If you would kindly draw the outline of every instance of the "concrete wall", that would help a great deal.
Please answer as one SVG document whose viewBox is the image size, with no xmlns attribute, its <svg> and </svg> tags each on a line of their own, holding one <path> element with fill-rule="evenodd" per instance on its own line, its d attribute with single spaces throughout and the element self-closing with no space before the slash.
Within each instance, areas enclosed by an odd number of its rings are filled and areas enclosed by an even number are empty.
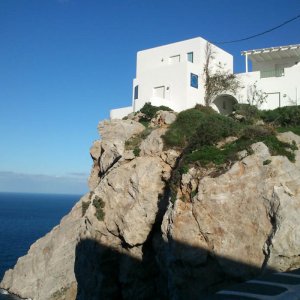
<svg viewBox="0 0 300 300">
<path fill-rule="evenodd" d="M 129 114 L 133 112 L 133 107 L 131 106 L 127 107 L 125 107 L 111 110 L 110 113 L 110 119 L 121 119 Z"/>
</svg>

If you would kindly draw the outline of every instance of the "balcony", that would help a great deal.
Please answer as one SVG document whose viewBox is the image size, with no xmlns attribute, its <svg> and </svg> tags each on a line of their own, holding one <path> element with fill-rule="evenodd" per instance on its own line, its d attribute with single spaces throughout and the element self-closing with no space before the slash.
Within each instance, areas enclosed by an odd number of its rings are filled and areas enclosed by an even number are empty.
<svg viewBox="0 0 300 300">
<path fill-rule="evenodd" d="M 280 68 L 282 69 L 278 69 L 266 70 L 260 71 L 260 78 L 265 78 L 276 77 L 280 77 L 284 76 L 284 68 Z"/>
</svg>

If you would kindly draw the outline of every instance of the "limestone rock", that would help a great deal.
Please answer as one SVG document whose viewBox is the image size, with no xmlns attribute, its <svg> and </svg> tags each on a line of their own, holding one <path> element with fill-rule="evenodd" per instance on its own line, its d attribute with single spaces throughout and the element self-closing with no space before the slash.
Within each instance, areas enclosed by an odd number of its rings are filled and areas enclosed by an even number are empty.
<svg viewBox="0 0 300 300">
<path fill-rule="evenodd" d="M 92 191 L 96 188 L 100 181 L 100 175 L 99 177 L 100 169 L 100 168 L 98 164 L 94 164 L 94 166 L 93 166 L 88 180 L 88 184 L 90 191 Z"/>
<path fill-rule="evenodd" d="M 157 111 L 154 118 L 151 121 L 151 126 L 156 126 L 169 125 L 173 123 L 176 119 L 177 115 L 175 112 L 171 111 L 167 111 L 159 110 L 161 111 Z"/>
<path fill-rule="evenodd" d="M 101 141 L 99 140 L 95 140 L 91 148 L 90 149 L 90 154 L 93 160 L 96 161 L 98 160 L 101 155 Z"/>
<path fill-rule="evenodd" d="M 169 263 L 169 268 L 177 270 L 170 275 L 169 281 L 177 296 L 192 299 L 218 282 L 231 278 L 250 278 L 267 268 L 276 271 L 282 271 L 300 267 L 299 251 L 300 213 L 300 190 L 299 185 L 300 171 L 296 164 L 290 162 L 286 157 L 278 156 L 272 157 L 272 164 L 263 165 L 264 160 L 271 158 L 268 148 L 262 143 L 257 143 L 252 146 L 254 154 L 248 156 L 241 161 L 235 163 L 228 172 L 214 178 L 206 176 L 200 180 L 197 194 L 190 204 L 177 200 L 173 208 L 165 214 L 162 230 L 165 239 L 172 245 L 177 241 L 176 248 L 172 246 L 169 254 L 172 259 Z M 182 183 L 186 185 L 190 183 L 191 175 L 187 174 L 183 179 Z M 181 265 L 188 266 L 189 273 L 186 267 L 182 269 Z M 203 272 L 210 275 L 203 278 Z M 181 264 L 177 265 L 178 260 Z"/>
<path fill-rule="evenodd" d="M 180 152 L 173 149 L 169 149 L 160 154 L 163 161 L 172 167 L 174 167 L 176 163 L 177 158 L 180 156 Z"/>
<path fill-rule="evenodd" d="M 19 259 L 14 269 L 6 272 L 0 287 L 18 295 L 38 300 L 135 299 L 209 299 L 213 291 L 237 280 L 248 279 L 268 270 L 283 271 L 300 267 L 300 167 L 300 150 L 296 150 L 296 162 L 292 163 L 284 156 L 271 156 L 267 146 L 262 143 L 256 143 L 251 146 L 253 151 L 240 156 L 241 160 L 235 163 L 222 175 L 210 168 L 191 167 L 185 175 L 173 172 L 182 153 L 173 149 L 163 150 L 162 136 L 166 130 L 164 126 L 154 129 L 141 144 L 140 157 L 135 157 L 132 150 L 125 150 L 125 142 L 134 135 L 139 135 L 145 127 L 133 120 L 114 120 L 101 122 L 99 128 L 102 140 L 94 142 L 90 152 L 94 163 L 89 181 L 91 192 L 83 197 L 66 217 L 49 233 L 32 245 L 27 255 Z M 290 133 L 279 134 L 280 140 L 300 145 L 300 137 Z M 179 176 L 178 198 L 175 202 L 172 187 L 174 176 Z M 165 126 L 169 121 L 160 121 Z"/>
<path fill-rule="evenodd" d="M 101 174 L 103 174 L 109 169 L 123 156 L 125 148 L 125 141 L 129 139 L 133 136 L 141 132 L 145 129 L 143 125 L 135 121 L 131 120 L 112 120 L 110 121 L 106 121 L 100 122 L 98 128 L 100 134 L 102 138 L 101 147 L 101 155 L 99 160 L 100 170 Z"/>
<path fill-rule="evenodd" d="M 159 158 L 150 158 L 145 159 L 140 157 L 129 162 L 110 172 L 99 185 L 94 192 L 102 198 L 106 199 L 105 214 L 105 223 L 108 231 L 116 235 L 121 235 L 129 246 L 133 246 L 144 243 L 148 236 L 154 223 L 158 208 L 159 194 L 163 193 L 164 184 L 161 177 L 163 169 Z M 148 183 L 151 179 L 151 184 Z"/>
<path fill-rule="evenodd" d="M 157 128 L 159 129 L 154 129 L 145 140 L 143 140 L 140 147 L 141 151 L 140 155 L 142 156 L 146 155 L 153 156 L 157 155 L 156 156 L 160 155 L 163 150 L 163 146 L 164 146 L 161 136 L 165 134 L 166 130 L 165 128 Z"/>
<path fill-rule="evenodd" d="M 69 214 L 63 218 L 59 226 L 54 227 L 50 233 L 35 242 L 31 247 L 27 255 L 18 259 L 18 261 L 13 270 L 8 270 L 5 274 L 0 286 L 5 289 L 24 298 L 29 298 L 41 300 L 55 299 L 55 295 L 59 295 L 63 291 L 70 294 L 74 294 L 74 284 L 76 280 L 74 272 L 75 250 L 79 235 L 84 231 L 84 221 L 81 217 L 81 203 L 89 198 L 87 194 L 78 202 Z"/>
<path fill-rule="evenodd" d="M 117 120 L 105 120 L 100 122 L 98 126 L 99 133 L 103 141 L 120 142 L 124 142 L 134 135 L 139 133 L 143 131 L 145 128 L 143 125 L 135 121 L 131 120 L 119 120 L 115 119 Z"/>
</svg>

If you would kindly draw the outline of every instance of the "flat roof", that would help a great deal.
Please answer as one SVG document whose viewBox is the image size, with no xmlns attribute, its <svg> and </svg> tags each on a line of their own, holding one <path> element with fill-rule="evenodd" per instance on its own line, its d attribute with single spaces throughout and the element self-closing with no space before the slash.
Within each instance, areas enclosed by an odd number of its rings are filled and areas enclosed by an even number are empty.
<svg viewBox="0 0 300 300">
<path fill-rule="evenodd" d="M 251 60 L 255 62 L 272 60 L 276 59 L 289 58 L 300 58 L 300 44 L 293 44 L 295 45 L 290 45 L 274 47 L 258 49 L 243 51 L 240 53 L 243 55 L 247 55 Z"/>
</svg>

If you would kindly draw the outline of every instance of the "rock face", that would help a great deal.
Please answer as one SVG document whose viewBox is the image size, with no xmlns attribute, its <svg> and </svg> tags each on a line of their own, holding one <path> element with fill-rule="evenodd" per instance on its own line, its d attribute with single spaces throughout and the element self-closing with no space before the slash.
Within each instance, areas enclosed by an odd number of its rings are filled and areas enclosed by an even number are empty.
<svg viewBox="0 0 300 300">
<path fill-rule="evenodd" d="M 296 150 L 296 162 L 292 163 L 286 157 L 270 155 L 268 148 L 262 143 L 252 144 L 253 154 L 249 155 L 244 154 L 226 173 L 213 177 L 201 170 L 193 168 L 182 176 L 177 201 L 171 202 L 169 182 L 180 153 L 172 149 L 164 150 L 162 138 L 167 122 L 156 128 L 141 142 L 139 156 L 126 149 L 126 141 L 142 132 L 145 127 L 133 120 L 114 120 L 101 122 L 98 127 L 102 139 L 94 143 L 90 151 L 93 163 L 89 184 L 91 192 L 83 197 L 57 227 L 32 245 L 27 255 L 19 259 L 14 269 L 6 272 L 0 287 L 25 298 L 31 298 L 35 300 L 152 299 L 209 299 L 212 293 L 228 284 L 253 277 L 260 273 L 274 270 L 284 271 L 300 267 L 300 168 L 300 151 Z M 300 149 L 300 137 L 288 133 L 279 135 L 281 140 L 289 142 L 295 141 Z M 159 125 L 155 120 L 151 123 Z"/>
</svg>

